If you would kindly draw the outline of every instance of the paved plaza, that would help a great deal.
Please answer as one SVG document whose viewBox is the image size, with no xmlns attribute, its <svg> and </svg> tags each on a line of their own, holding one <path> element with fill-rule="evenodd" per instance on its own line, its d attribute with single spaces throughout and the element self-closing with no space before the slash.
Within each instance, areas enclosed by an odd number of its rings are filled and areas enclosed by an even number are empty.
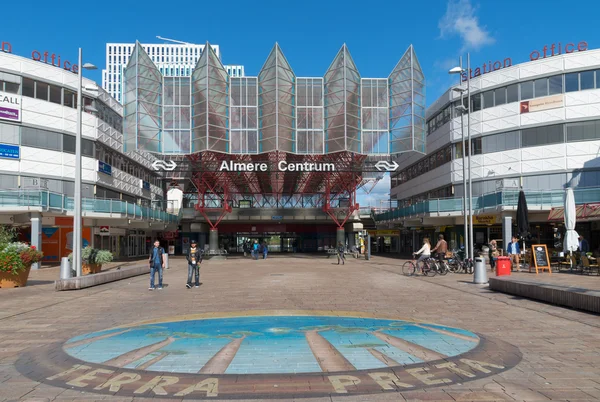
<svg viewBox="0 0 600 402">
<path fill-rule="evenodd" d="M 152 400 L 235 400 L 378 401 L 421 400 L 457 401 L 496 400 L 599 400 L 600 392 L 600 320 L 598 316 L 489 291 L 485 285 L 472 285 L 470 275 L 458 274 L 430 278 L 402 276 L 401 260 L 375 256 L 371 261 L 349 259 L 344 266 L 323 256 L 275 256 L 256 261 L 239 257 L 202 263 L 200 288 L 185 289 L 187 270 L 184 259 L 171 259 L 171 269 L 165 271 L 163 290 L 148 291 L 148 276 L 141 276 L 78 291 L 55 292 L 53 281 L 59 276 L 57 267 L 31 273 L 27 288 L 0 290 L 0 401 L 106 400 L 111 401 Z M 583 277 L 577 280 L 598 283 L 598 277 Z"/>
</svg>

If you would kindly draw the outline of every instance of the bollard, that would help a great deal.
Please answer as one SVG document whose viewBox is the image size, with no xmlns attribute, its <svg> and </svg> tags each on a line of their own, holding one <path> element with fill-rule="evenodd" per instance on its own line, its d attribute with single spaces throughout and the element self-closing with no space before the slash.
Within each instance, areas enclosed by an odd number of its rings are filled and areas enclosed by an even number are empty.
<svg viewBox="0 0 600 402">
<path fill-rule="evenodd" d="M 165 269 L 169 269 L 169 255 L 166 253 L 163 254 L 164 257 Z"/>
<path fill-rule="evenodd" d="M 488 283 L 486 268 L 484 260 L 482 257 L 477 257 L 473 260 L 475 261 L 474 266 L 474 278 L 473 283 L 478 284 L 483 284 Z"/>
<path fill-rule="evenodd" d="M 62 257 L 61 260 L 60 279 L 68 279 L 72 277 L 70 263 L 68 257 Z"/>
</svg>

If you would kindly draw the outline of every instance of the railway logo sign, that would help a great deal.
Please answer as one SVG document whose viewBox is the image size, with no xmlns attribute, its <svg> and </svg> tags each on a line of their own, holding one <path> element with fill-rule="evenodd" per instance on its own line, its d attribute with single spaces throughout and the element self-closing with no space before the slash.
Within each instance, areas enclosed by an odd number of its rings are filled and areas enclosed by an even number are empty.
<svg viewBox="0 0 600 402">
<path fill-rule="evenodd" d="M 376 168 L 380 171 L 385 171 L 390 172 L 394 171 L 398 169 L 399 165 L 398 163 L 394 161 L 390 162 L 381 160 L 383 161 L 378 161 L 375 165 Z"/>
<path fill-rule="evenodd" d="M 161 169 L 165 171 L 173 171 L 177 166 L 177 164 L 173 161 L 155 160 L 152 164 L 153 169 L 157 171 L 161 170 Z"/>
</svg>

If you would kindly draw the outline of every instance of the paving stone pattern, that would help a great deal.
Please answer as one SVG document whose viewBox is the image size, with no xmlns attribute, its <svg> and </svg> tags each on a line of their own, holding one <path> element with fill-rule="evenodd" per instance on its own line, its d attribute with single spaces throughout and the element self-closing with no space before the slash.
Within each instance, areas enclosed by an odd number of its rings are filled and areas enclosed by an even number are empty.
<svg viewBox="0 0 600 402">
<path fill-rule="evenodd" d="M 349 259 L 343 267 L 329 259 L 297 255 L 256 261 L 235 257 L 225 261 L 204 261 L 201 270 L 202 287 L 186 289 L 187 268 L 183 259 L 170 259 L 171 269 L 165 271 L 163 291 L 148 291 L 148 277 L 138 277 L 78 291 L 54 292 L 53 281 L 60 275 L 57 268 L 45 269 L 32 273 L 27 288 L 0 290 L 0 401 L 105 401 L 162 400 L 157 396 L 153 398 L 125 397 L 82 392 L 75 387 L 60 387 L 41 383 L 27 376 L 27 363 L 34 373 L 37 354 L 45 353 L 48 359 L 58 359 L 65 355 L 60 345 L 72 337 L 147 320 L 158 320 L 180 315 L 253 310 L 306 310 L 363 312 L 375 316 L 390 316 L 466 329 L 487 338 L 505 341 L 519 348 L 523 359 L 514 367 L 495 375 L 471 381 L 455 382 L 434 387 L 357 395 L 346 395 L 333 392 L 328 396 L 313 398 L 301 389 L 296 390 L 299 401 L 369 401 L 434 400 L 438 401 L 517 400 L 524 401 L 569 400 L 600 400 L 600 317 L 490 291 L 483 285 L 473 285 L 471 276 L 458 274 L 432 278 L 406 277 L 400 273 L 403 261 L 376 256 L 370 261 Z M 30 360 L 24 362 L 25 370 L 18 371 L 14 363 L 30 355 Z M 257 384 L 256 388 L 268 397 L 269 390 Z M 164 400 L 190 400 L 184 396 Z"/>
</svg>

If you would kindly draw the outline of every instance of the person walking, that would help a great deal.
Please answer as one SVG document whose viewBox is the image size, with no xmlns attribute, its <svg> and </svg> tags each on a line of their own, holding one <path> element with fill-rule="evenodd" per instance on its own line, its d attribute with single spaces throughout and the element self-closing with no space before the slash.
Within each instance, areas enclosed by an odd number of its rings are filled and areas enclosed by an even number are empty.
<svg viewBox="0 0 600 402">
<path fill-rule="evenodd" d="M 200 285 L 199 279 L 200 273 L 200 265 L 202 261 L 202 253 L 197 246 L 197 242 L 194 240 L 192 240 L 190 249 L 187 254 L 186 258 L 188 262 L 188 276 L 186 286 L 186 288 L 191 289 L 192 285 L 192 276 L 194 273 L 195 279 L 195 288 L 198 288 Z"/>
<path fill-rule="evenodd" d="M 263 259 L 265 259 L 267 258 L 268 250 L 268 246 L 265 240 L 262 244 L 261 249 L 262 249 Z"/>
<path fill-rule="evenodd" d="M 163 270 L 165 266 L 165 253 L 164 248 L 160 247 L 160 242 L 157 238 L 154 243 L 154 247 L 150 251 L 149 259 L 150 269 L 150 285 L 149 290 L 151 291 L 155 289 L 155 274 L 158 273 L 158 290 L 163 290 Z"/>
<path fill-rule="evenodd" d="M 498 258 L 499 254 L 496 240 L 491 240 L 489 244 L 489 259 L 491 270 L 495 270 L 496 261 L 497 257 Z"/>
<path fill-rule="evenodd" d="M 511 260 L 516 266 L 516 270 L 519 271 L 520 269 L 520 247 L 518 242 L 518 238 L 516 236 L 512 236 L 512 242 L 508 245 L 507 249 L 507 253 Z"/>
<path fill-rule="evenodd" d="M 341 260 L 343 266 L 344 264 L 345 266 L 345 250 L 344 246 L 342 242 L 339 242 L 337 248 L 337 254 L 338 264 L 339 266 Z"/>
<path fill-rule="evenodd" d="M 414 253 L 416 255 L 420 255 L 416 262 L 416 267 L 418 270 L 419 266 L 419 263 L 431 257 L 431 246 L 428 238 L 424 238 L 422 248 L 418 250 L 418 251 Z"/>
<path fill-rule="evenodd" d="M 438 237 L 438 241 L 434 249 L 431 250 L 431 253 L 437 252 L 436 255 L 441 264 L 443 262 L 445 258 L 447 250 L 448 252 L 448 247 L 447 243 L 444 239 L 444 237 L 441 233 Z"/>
<path fill-rule="evenodd" d="M 258 241 L 256 240 L 254 240 L 254 244 L 252 246 L 252 258 L 256 260 L 258 259 L 259 248 Z"/>
<path fill-rule="evenodd" d="M 579 249 L 580 253 L 584 254 L 590 251 L 589 243 L 588 242 L 583 236 L 579 236 L 578 241 L 579 239 Z"/>
</svg>

